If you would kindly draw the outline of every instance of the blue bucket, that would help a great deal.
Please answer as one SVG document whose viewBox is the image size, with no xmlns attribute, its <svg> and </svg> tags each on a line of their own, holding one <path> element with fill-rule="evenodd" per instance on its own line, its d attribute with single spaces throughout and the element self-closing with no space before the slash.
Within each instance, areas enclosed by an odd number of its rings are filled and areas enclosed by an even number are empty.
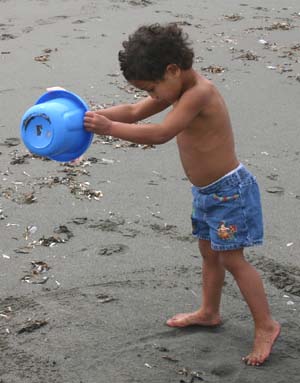
<svg viewBox="0 0 300 383">
<path fill-rule="evenodd" d="M 44 94 L 36 101 L 35 105 L 28 109 L 23 116 L 20 127 L 22 140 L 29 151 L 40 156 L 45 157 L 62 162 L 68 162 L 76 159 L 82 155 L 89 147 L 93 139 L 93 133 L 85 131 L 83 124 L 83 120 L 85 113 L 88 109 L 87 104 L 78 96 L 71 92 L 63 90 L 54 90 Z"/>
</svg>

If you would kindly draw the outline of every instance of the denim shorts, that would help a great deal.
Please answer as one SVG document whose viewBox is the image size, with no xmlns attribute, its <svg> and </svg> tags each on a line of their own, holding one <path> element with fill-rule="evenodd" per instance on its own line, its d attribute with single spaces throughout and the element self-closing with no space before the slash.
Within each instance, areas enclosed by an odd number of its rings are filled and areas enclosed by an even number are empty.
<svg viewBox="0 0 300 383">
<path fill-rule="evenodd" d="M 193 235 L 197 238 L 210 241 L 212 249 L 218 251 L 223 251 L 237 249 L 262 244 L 263 240 L 263 223 L 262 212 L 259 188 L 255 178 L 241 163 L 235 170 L 209 185 L 204 187 L 200 187 L 192 186 L 193 200 L 193 206 L 191 218 L 192 222 Z"/>
</svg>

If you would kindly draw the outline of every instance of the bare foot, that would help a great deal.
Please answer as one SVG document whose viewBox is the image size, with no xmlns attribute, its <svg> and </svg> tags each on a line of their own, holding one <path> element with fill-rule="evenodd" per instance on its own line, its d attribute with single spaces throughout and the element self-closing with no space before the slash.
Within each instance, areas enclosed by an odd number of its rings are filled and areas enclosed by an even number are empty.
<svg viewBox="0 0 300 383">
<path fill-rule="evenodd" d="M 70 160 L 70 164 L 75 166 L 80 165 L 81 161 L 83 161 L 84 157 L 82 156 L 78 157 L 78 158 L 71 161 Z"/>
<path fill-rule="evenodd" d="M 272 329 L 268 330 L 269 331 L 263 330 L 257 330 L 256 332 L 253 349 L 251 353 L 242 359 L 247 365 L 258 366 L 262 365 L 267 359 L 271 353 L 272 347 L 279 336 L 281 328 L 278 322 L 274 321 L 274 325 L 273 325 Z"/>
<path fill-rule="evenodd" d="M 210 327 L 215 327 L 220 325 L 221 324 L 221 320 L 219 315 L 210 316 L 206 315 L 199 310 L 199 311 L 194 312 L 190 313 L 181 313 L 176 315 L 168 320 L 167 320 L 166 324 L 171 327 L 185 327 L 193 325 L 205 326 Z"/>
</svg>

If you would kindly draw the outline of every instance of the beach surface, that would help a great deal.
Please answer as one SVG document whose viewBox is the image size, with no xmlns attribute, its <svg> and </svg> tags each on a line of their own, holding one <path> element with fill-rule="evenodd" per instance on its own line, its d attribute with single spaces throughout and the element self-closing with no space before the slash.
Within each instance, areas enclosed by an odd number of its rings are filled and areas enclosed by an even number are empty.
<svg viewBox="0 0 300 383">
<path fill-rule="evenodd" d="M 299 381 L 300 334 L 299 327 L 300 293 L 300 183 L 299 106 L 300 84 L 300 4 L 298 0 L 237 1 L 111 0 L 94 1 L 0 0 L 0 341 L 0 383 L 126 383 L 267 382 L 278 383 Z M 262 275 L 273 315 L 282 324 L 282 332 L 268 361 L 260 368 L 246 366 L 240 359 L 251 351 L 253 335 L 251 315 L 231 276 L 227 274 L 222 303 L 223 326 L 213 329 L 197 328 L 171 329 L 164 322 L 175 313 L 196 310 L 201 302 L 201 258 L 191 232 L 191 187 L 182 170 L 174 140 L 153 148 L 97 136 L 79 164 L 71 165 L 43 159 L 29 153 L 21 141 L 19 126 L 23 113 L 51 86 L 61 86 L 80 95 L 92 110 L 123 102 L 134 102 L 145 95 L 128 85 L 119 71 L 118 54 L 123 40 L 141 24 L 154 22 L 177 22 L 190 35 L 195 51 L 195 68 L 216 84 L 226 100 L 231 116 L 239 159 L 256 175 L 261 188 L 265 226 L 265 242 L 263 246 L 246 249 L 246 256 Z M 158 121 L 164 116 L 156 116 L 150 121 Z"/>
</svg>

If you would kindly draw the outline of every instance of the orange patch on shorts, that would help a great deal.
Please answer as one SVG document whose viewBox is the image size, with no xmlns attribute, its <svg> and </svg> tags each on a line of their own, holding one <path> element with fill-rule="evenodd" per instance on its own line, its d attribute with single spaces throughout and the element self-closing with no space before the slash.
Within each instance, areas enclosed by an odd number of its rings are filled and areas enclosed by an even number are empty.
<svg viewBox="0 0 300 383">
<path fill-rule="evenodd" d="M 234 238 L 234 235 L 237 231 L 237 226 L 235 225 L 230 225 L 227 227 L 224 221 L 220 222 L 219 226 L 217 230 L 218 235 L 221 239 L 225 240 L 229 240 Z"/>
</svg>

